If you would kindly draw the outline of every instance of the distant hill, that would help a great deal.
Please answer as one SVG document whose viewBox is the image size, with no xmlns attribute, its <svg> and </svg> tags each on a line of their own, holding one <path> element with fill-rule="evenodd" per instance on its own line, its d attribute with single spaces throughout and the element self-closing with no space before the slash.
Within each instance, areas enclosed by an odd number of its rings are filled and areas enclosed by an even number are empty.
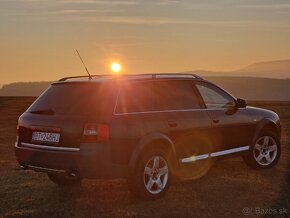
<svg viewBox="0 0 290 218">
<path fill-rule="evenodd" d="M 186 73 L 194 73 L 194 72 L 201 76 L 227 76 L 234 77 L 232 76 L 239 77 L 249 77 L 270 78 L 285 78 L 290 79 L 290 60 L 277 60 L 279 61 L 275 61 L 261 62 L 255 63 L 241 69 L 235 71 L 227 72 L 221 72 L 209 71 L 201 70 L 189 71 Z"/>
<path fill-rule="evenodd" d="M 243 77 L 237 77 L 215 76 L 209 76 L 204 78 L 219 85 L 237 97 L 243 98 L 249 100 L 262 100 L 285 101 L 290 101 L 290 79 L 275 79 L 265 78 Z M 4 85 L 0 91 L 0 96 L 37 96 L 43 92 L 47 88 L 51 82 L 32 82 L 28 83 L 13 83 L 8 85 Z"/>
<path fill-rule="evenodd" d="M 290 78 L 290 60 L 281 60 L 277 61 L 272 61 L 256 63 L 248 66 L 242 69 L 232 72 L 234 74 L 241 76 L 263 77 L 266 78 Z"/>
<path fill-rule="evenodd" d="M 271 100 L 276 101 L 290 101 L 290 79 L 276 79 L 266 78 L 244 77 L 206 77 L 204 78 L 222 87 L 228 91 L 235 96 L 249 100 L 263 100 L 267 101 Z"/>
<path fill-rule="evenodd" d="M 5 85 L 0 89 L 0 96 L 37 96 L 43 92 L 51 83 L 52 82 L 16 82 L 18 83 L 13 83 Z"/>
</svg>

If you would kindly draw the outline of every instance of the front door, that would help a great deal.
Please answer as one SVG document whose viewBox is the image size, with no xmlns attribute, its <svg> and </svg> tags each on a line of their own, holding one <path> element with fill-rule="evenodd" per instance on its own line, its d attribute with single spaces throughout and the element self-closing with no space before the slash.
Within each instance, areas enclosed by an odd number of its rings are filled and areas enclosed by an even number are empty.
<svg viewBox="0 0 290 218">
<path fill-rule="evenodd" d="M 254 130 L 254 128 L 251 117 L 249 113 L 246 108 L 238 108 L 236 105 L 236 100 L 230 95 L 226 92 L 220 88 L 208 82 L 196 82 L 196 86 L 199 91 L 202 98 L 205 104 L 212 121 L 212 129 L 211 133 L 213 142 L 215 146 L 215 152 L 222 151 L 222 152 L 216 154 L 228 154 L 237 152 L 239 151 L 248 150 L 248 146 L 251 144 L 251 140 Z"/>
</svg>

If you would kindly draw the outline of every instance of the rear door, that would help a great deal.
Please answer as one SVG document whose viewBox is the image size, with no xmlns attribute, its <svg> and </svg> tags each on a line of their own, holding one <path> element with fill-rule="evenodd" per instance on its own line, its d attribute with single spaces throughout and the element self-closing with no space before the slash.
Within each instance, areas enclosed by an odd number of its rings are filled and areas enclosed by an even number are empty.
<svg viewBox="0 0 290 218">
<path fill-rule="evenodd" d="M 213 149 L 210 140 L 209 134 L 211 127 L 211 120 L 206 110 L 204 110 L 204 106 L 198 97 L 197 91 L 196 91 L 192 80 L 167 80 L 158 82 L 154 88 L 157 100 L 156 105 L 157 110 L 162 112 L 160 115 L 166 127 L 169 136 L 175 145 L 177 155 L 180 160 L 190 157 L 209 153 Z"/>
<path fill-rule="evenodd" d="M 196 87 L 197 87 L 210 115 L 212 122 L 212 136 L 213 142 L 215 146 L 219 150 L 227 150 L 235 148 L 245 148 L 250 145 L 254 128 L 249 112 L 244 108 L 237 108 L 235 99 L 230 95 L 226 92 L 220 88 L 208 82 L 196 82 Z"/>
</svg>

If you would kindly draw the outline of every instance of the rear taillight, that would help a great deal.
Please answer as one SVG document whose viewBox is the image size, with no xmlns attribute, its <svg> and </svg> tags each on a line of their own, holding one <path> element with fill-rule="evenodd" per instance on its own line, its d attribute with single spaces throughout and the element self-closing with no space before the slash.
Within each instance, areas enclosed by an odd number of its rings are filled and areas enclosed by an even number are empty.
<svg viewBox="0 0 290 218">
<path fill-rule="evenodd" d="M 108 141 L 109 139 L 109 129 L 108 125 L 103 124 L 87 123 L 84 128 L 82 139 L 82 142 L 90 143 L 93 142 L 99 142 Z"/>
</svg>

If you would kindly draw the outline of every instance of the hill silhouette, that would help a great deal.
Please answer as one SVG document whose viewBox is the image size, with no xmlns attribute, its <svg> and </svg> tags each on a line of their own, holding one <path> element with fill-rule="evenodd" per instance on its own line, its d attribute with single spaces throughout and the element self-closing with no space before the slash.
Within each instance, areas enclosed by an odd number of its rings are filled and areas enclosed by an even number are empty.
<svg viewBox="0 0 290 218">
<path fill-rule="evenodd" d="M 41 94 L 52 82 L 48 82 L 50 81 L 46 82 L 18 82 L 5 85 L 0 89 L 0 96 L 37 96 Z"/>
<path fill-rule="evenodd" d="M 283 101 L 290 101 L 290 79 L 275 79 L 265 78 L 243 77 L 236 77 L 214 76 L 204 77 L 208 80 L 219 85 L 237 97 L 243 98 L 248 100 Z M 0 96 L 38 96 L 49 86 L 51 82 L 31 82 L 27 83 L 15 83 L 4 85 L 0 91 Z"/>
<path fill-rule="evenodd" d="M 236 97 L 243 98 L 249 100 L 282 101 L 290 101 L 290 79 L 276 79 L 266 78 L 244 77 L 204 77 L 208 80 L 222 87 L 228 91 Z"/>
<path fill-rule="evenodd" d="M 273 61 L 261 62 L 255 63 L 238 70 L 227 72 L 221 72 L 211 71 L 201 70 L 189 71 L 185 73 L 196 73 L 201 76 L 216 76 L 245 77 L 249 77 L 270 78 L 281 78 L 290 79 L 290 60 L 279 60 L 277 61 Z"/>
<path fill-rule="evenodd" d="M 279 61 L 275 61 L 261 62 L 250 65 L 242 69 L 235 71 L 231 73 L 234 74 L 241 76 L 252 76 L 257 77 L 276 78 L 290 78 L 290 60 L 277 60 Z"/>
<path fill-rule="evenodd" d="M 262 62 L 255 63 L 236 71 L 228 72 L 219 72 L 200 70 L 185 72 L 183 73 L 195 73 L 223 87 L 235 96 L 251 100 L 267 100 L 290 101 L 290 59 L 286 60 L 282 60 Z M 26 83 L 22 82 L 5 85 L 0 89 L 0 96 L 37 96 L 47 88 L 51 82 L 30 82 Z"/>
</svg>

